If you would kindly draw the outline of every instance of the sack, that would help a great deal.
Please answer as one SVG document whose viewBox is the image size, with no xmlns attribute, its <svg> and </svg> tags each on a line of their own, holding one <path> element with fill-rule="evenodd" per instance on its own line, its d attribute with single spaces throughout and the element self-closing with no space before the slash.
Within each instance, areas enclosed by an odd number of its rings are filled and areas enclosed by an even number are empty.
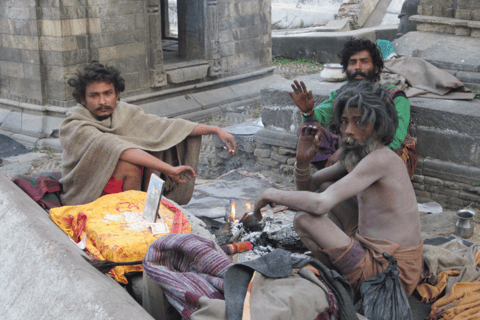
<svg viewBox="0 0 480 320">
<path fill-rule="evenodd" d="M 397 268 L 397 260 L 384 252 L 383 255 L 390 263 L 386 270 L 369 279 L 363 281 L 359 289 L 360 299 L 355 305 L 356 311 L 371 320 L 413 320 L 410 306 L 406 295 L 398 277 L 399 271 Z"/>
</svg>

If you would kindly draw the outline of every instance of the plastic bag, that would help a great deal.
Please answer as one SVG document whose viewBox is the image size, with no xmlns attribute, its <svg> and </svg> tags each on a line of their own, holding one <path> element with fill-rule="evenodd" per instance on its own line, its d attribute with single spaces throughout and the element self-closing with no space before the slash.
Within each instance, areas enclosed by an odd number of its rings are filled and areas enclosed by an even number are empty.
<svg viewBox="0 0 480 320">
<path fill-rule="evenodd" d="M 386 270 L 369 279 L 363 281 L 359 289 L 360 300 L 355 303 L 355 307 L 356 311 L 371 320 L 413 320 L 410 305 L 406 295 L 398 277 L 399 271 L 397 268 L 397 260 L 384 252 L 383 255 L 390 263 Z"/>
</svg>

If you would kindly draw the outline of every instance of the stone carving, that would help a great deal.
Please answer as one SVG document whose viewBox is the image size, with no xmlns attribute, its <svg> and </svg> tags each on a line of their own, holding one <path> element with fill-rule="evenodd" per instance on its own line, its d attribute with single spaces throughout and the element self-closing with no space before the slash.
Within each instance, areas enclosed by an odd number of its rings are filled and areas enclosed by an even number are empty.
<svg viewBox="0 0 480 320">
<path fill-rule="evenodd" d="M 222 72 L 223 71 L 222 60 L 213 60 L 212 64 L 211 65 L 208 70 L 208 76 L 210 77 L 214 77 L 220 75 Z"/>
<path fill-rule="evenodd" d="M 401 13 L 399 14 L 400 24 L 398 28 L 398 32 L 395 36 L 400 37 L 408 32 L 412 31 L 416 31 L 417 23 L 409 20 L 410 16 L 417 14 L 417 8 L 421 0 L 406 0 L 402 6 Z"/>
<path fill-rule="evenodd" d="M 165 72 L 162 70 L 154 70 L 153 73 L 153 87 L 160 87 L 165 86 L 167 85 L 167 81 Z"/>
</svg>

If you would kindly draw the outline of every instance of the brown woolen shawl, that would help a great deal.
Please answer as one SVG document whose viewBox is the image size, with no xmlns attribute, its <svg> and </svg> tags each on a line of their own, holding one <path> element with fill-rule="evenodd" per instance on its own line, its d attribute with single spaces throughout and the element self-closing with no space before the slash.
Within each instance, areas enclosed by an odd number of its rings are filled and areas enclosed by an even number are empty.
<svg viewBox="0 0 480 320">
<path fill-rule="evenodd" d="M 153 115 L 147 115 L 140 107 L 122 102 L 118 102 L 111 117 L 104 120 L 97 120 L 83 105 L 78 105 L 67 112 L 66 118 L 61 125 L 60 132 L 60 142 L 63 148 L 62 161 L 62 178 L 60 182 L 63 187 L 61 199 L 63 205 L 77 205 L 91 202 L 99 198 L 106 184 L 112 175 L 122 152 L 128 149 L 135 148 L 150 152 L 158 152 L 167 150 L 180 144 L 180 163 L 192 166 L 196 169 L 200 147 L 201 137 L 188 137 L 197 124 L 183 119 L 170 119 Z M 190 182 L 193 191 L 194 182 Z M 189 158 L 187 162 L 185 158 Z"/>
</svg>

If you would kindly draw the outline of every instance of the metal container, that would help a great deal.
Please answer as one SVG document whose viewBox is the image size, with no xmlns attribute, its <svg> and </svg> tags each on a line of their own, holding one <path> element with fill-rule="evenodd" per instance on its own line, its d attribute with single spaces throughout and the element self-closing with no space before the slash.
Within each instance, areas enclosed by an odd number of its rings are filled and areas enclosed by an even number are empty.
<svg viewBox="0 0 480 320">
<path fill-rule="evenodd" d="M 346 75 L 343 71 L 343 68 L 341 64 L 331 63 L 330 64 L 326 64 L 324 65 L 324 69 L 321 71 L 320 76 L 326 81 L 332 82 L 345 81 L 346 79 Z"/>
<path fill-rule="evenodd" d="M 471 210 L 465 209 L 463 209 L 456 212 L 457 220 L 455 226 L 455 231 L 454 231 L 457 236 L 464 238 L 468 238 L 472 236 L 473 235 L 474 227 L 474 223 L 473 219 L 475 216 L 475 212 Z"/>
</svg>

